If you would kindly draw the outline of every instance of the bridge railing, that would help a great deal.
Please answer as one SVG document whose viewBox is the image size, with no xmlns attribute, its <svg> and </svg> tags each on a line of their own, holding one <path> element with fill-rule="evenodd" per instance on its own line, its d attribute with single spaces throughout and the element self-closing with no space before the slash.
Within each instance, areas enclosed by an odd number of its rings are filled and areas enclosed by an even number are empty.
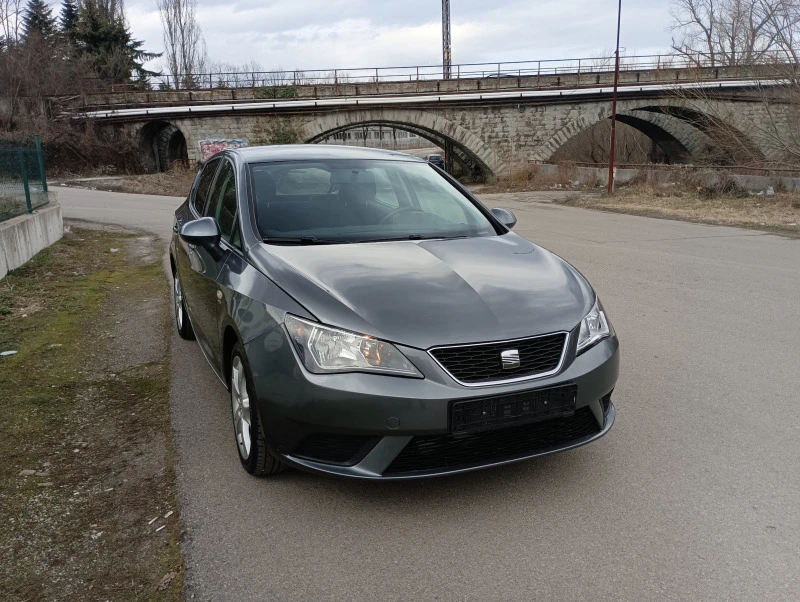
<svg viewBox="0 0 800 602">
<path fill-rule="evenodd" d="M 110 84 L 100 79 L 86 78 L 81 81 L 81 99 L 84 106 L 139 104 L 136 94 L 147 93 L 147 103 L 198 102 L 219 102 L 229 100 L 278 100 L 302 97 L 429 93 L 433 91 L 446 93 L 475 89 L 461 82 L 488 80 L 477 84 L 477 89 L 506 88 L 571 87 L 606 85 L 610 82 L 609 75 L 613 73 L 615 60 L 613 56 L 568 59 L 458 64 L 452 66 L 450 76 L 446 78 L 441 65 L 401 66 L 390 67 L 250 72 L 243 71 L 151 76 L 144 81 L 124 84 Z M 762 70 L 770 67 L 784 69 L 789 65 L 785 55 L 762 55 L 757 63 L 742 65 L 721 65 L 710 55 L 660 54 L 621 56 L 622 84 L 632 83 L 741 78 L 756 67 Z M 637 74 L 634 81 L 626 75 Z M 246 91 L 244 95 L 237 95 L 236 91 Z M 431 82 L 441 82 L 432 88 Z"/>
</svg>

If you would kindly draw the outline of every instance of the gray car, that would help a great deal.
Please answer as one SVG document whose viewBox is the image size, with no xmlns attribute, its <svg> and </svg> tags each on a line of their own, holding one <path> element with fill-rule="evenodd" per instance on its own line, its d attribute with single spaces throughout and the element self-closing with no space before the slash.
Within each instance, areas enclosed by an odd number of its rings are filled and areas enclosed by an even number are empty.
<svg viewBox="0 0 800 602">
<path fill-rule="evenodd" d="M 196 338 L 205 357 L 230 394 L 235 446 L 245 469 L 253 475 L 272 475 L 287 466 L 343 477 L 382 480 L 417 478 L 473 470 L 567 450 L 595 441 L 609 431 L 616 416 L 611 396 L 618 377 L 619 343 L 596 294 L 581 274 L 564 260 L 510 231 L 517 221 L 510 211 L 486 208 L 454 179 L 419 159 L 404 154 L 360 148 L 308 145 L 237 149 L 216 154 L 201 167 L 187 201 L 176 211 L 170 250 L 177 329 L 184 339 Z"/>
</svg>

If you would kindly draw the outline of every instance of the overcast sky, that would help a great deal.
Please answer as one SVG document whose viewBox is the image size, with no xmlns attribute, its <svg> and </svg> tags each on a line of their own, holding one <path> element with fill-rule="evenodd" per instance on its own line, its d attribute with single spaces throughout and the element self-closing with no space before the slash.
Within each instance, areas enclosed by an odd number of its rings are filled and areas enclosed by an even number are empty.
<svg viewBox="0 0 800 602">
<path fill-rule="evenodd" d="M 255 59 L 264 69 L 316 69 L 437 64 L 441 63 L 441 2 L 437 0 L 243 0 L 231 2 L 199 0 L 198 19 L 203 31 L 211 62 L 245 63 Z M 616 22 L 616 0 L 451 0 L 453 59 L 455 63 L 574 58 L 613 50 Z M 622 44 L 628 53 L 651 54 L 669 48 L 669 0 L 624 0 Z M 162 50 L 161 25 L 154 0 L 127 0 L 128 18 L 135 37 L 145 40 L 147 50 Z"/>
</svg>

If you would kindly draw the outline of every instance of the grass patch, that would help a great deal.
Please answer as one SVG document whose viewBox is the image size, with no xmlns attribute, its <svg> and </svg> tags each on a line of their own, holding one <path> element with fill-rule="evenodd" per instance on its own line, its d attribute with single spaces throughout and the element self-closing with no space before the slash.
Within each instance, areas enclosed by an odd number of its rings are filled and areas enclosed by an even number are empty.
<svg viewBox="0 0 800 602">
<path fill-rule="evenodd" d="M 150 326 L 158 343 L 165 349 L 168 308 L 161 265 L 134 260 L 127 250 L 141 238 L 102 231 L 73 228 L 73 232 L 0 281 L 0 351 L 16 350 L 17 354 L 0 359 L 0 495 L 0 600 L 137 600 L 181 598 L 182 575 L 168 410 L 169 372 L 166 351 L 143 362 L 134 357 L 123 366 L 114 365 L 120 355 L 119 325 L 126 315 L 134 319 L 143 301 L 156 306 L 159 319 Z M 175 576 L 158 589 L 166 574 Z"/>
</svg>

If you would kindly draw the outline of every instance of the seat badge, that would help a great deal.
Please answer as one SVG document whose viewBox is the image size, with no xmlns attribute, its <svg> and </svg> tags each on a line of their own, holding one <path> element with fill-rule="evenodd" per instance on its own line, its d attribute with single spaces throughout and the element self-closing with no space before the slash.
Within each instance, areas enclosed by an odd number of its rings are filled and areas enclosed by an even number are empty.
<svg viewBox="0 0 800 602">
<path fill-rule="evenodd" d="M 502 364 L 503 370 L 511 370 L 516 369 L 520 367 L 520 358 L 519 351 L 515 349 L 511 350 L 506 350 L 501 353 Z"/>
</svg>

